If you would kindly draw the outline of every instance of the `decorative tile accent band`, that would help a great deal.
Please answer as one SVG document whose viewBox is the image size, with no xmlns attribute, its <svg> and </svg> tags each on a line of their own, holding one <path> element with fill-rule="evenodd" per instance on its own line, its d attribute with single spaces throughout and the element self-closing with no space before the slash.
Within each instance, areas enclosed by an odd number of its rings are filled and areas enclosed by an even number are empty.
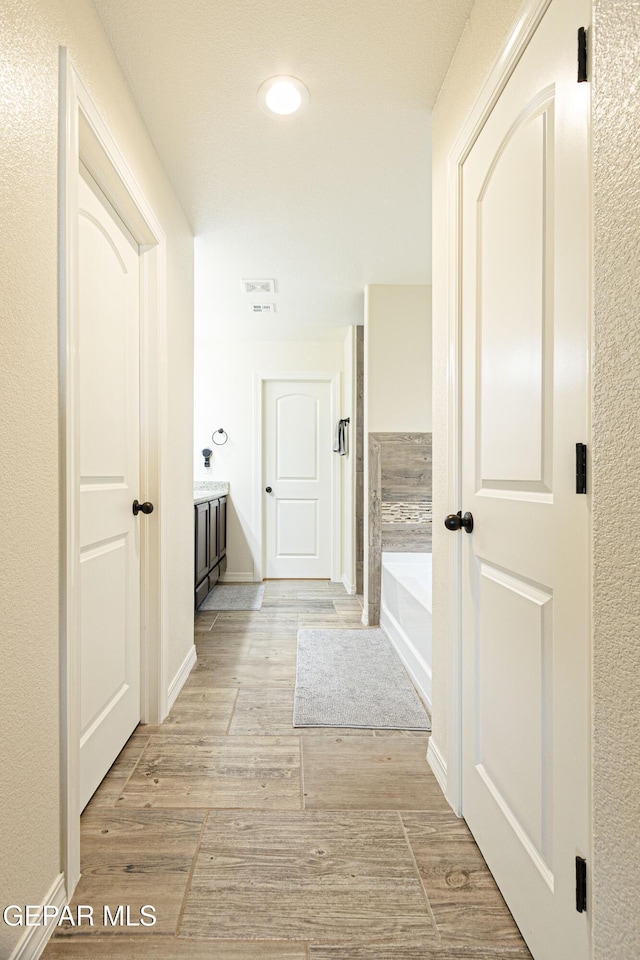
<svg viewBox="0 0 640 960">
<path fill-rule="evenodd" d="M 432 504 L 430 499 L 424 501 L 402 502 L 381 502 L 381 521 L 385 524 L 427 524 L 432 522 Z"/>
</svg>

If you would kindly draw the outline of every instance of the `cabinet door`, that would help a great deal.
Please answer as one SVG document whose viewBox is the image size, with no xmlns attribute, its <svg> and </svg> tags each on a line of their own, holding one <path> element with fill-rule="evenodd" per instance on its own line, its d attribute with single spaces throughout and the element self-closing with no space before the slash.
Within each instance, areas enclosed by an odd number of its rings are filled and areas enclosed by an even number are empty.
<svg viewBox="0 0 640 960">
<path fill-rule="evenodd" d="M 219 521 L 218 528 L 219 532 L 218 539 L 218 557 L 221 558 L 226 555 L 227 535 L 227 500 L 225 496 L 219 500 Z"/>
<path fill-rule="evenodd" d="M 209 551 L 208 547 L 209 529 L 209 503 L 202 503 L 195 506 L 195 585 L 197 586 L 207 574 L 209 569 Z"/>
<path fill-rule="evenodd" d="M 219 548 L 218 528 L 219 526 L 219 500 L 214 500 L 209 503 L 209 561 L 208 570 L 211 570 L 218 562 L 220 553 Z"/>
<path fill-rule="evenodd" d="M 196 586 L 195 595 L 195 609 L 197 610 L 208 594 L 210 589 L 209 584 L 209 579 L 207 576 L 197 588 Z"/>
</svg>

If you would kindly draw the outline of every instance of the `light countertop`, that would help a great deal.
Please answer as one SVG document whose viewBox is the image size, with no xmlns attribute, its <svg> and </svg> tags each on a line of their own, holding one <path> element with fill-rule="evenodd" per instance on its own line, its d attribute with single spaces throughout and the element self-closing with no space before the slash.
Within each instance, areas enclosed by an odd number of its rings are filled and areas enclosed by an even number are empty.
<svg viewBox="0 0 640 960">
<path fill-rule="evenodd" d="M 228 495 L 229 491 L 229 483 L 225 481 L 194 481 L 194 504 L 196 504 L 224 496 Z"/>
</svg>

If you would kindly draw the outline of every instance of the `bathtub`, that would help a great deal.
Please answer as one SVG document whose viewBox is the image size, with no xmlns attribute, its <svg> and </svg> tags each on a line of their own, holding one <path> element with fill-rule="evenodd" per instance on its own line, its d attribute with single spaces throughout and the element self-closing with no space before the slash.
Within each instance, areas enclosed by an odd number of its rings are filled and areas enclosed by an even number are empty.
<svg viewBox="0 0 640 960">
<path fill-rule="evenodd" d="M 382 585 L 380 625 L 392 642 L 426 705 L 431 710 L 432 676 L 432 554 L 392 553 L 382 553 Z"/>
</svg>

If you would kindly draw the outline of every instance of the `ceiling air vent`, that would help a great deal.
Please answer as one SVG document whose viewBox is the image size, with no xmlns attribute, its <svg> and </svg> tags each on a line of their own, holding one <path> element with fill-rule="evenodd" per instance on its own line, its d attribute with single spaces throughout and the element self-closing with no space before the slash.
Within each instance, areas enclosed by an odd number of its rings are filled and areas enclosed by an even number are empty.
<svg viewBox="0 0 640 960">
<path fill-rule="evenodd" d="M 252 314 L 274 314 L 276 309 L 275 304 L 273 303 L 251 303 L 250 306 L 250 310 Z"/>
<path fill-rule="evenodd" d="M 258 295 L 267 294 L 274 294 L 276 290 L 275 280 L 271 279 L 242 279 L 243 289 L 246 294 Z"/>
</svg>

